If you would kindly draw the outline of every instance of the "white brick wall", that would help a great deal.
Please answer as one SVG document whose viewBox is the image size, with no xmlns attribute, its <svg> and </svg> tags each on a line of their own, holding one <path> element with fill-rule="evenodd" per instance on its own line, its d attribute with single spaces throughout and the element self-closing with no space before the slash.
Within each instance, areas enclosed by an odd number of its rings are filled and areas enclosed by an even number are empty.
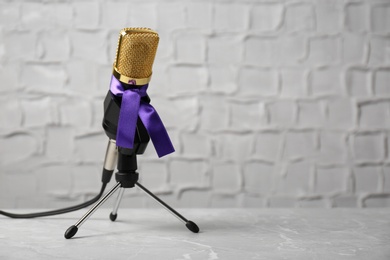
<svg viewBox="0 0 390 260">
<path fill-rule="evenodd" d="M 0 0 L 0 207 L 61 207 L 85 200 L 99 189 L 101 168 L 107 140 L 101 127 L 103 99 L 108 88 L 119 29 L 126 27 L 146 26 L 157 30 L 161 38 L 149 94 L 166 125 L 176 148 L 176 153 L 158 160 L 151 144 L 145 155 L 138 157 L 142 183 L 174 206 L 189 207 L 390 207 L 390 22 L 390 2 L 386 0 L 331 0 L 262 1 L 258 0 L 180 1 L 176 0 L 126 1 L 12 1 Z M 125 206 L 154 207 L 154 203 L 136 191 L 128 191 Z"/>
</svg>

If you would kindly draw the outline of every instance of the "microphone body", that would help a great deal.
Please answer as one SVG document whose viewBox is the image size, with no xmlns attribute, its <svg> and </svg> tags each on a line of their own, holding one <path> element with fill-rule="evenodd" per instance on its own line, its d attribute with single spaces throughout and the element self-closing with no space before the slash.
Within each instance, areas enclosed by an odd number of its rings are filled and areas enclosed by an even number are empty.
<svg viewBox="0 0 390 260">
<path fill-rule="evenodd" d="M 104 102 L 104 110 L 103 127 L 107 135 L 111 139 L 116 140 L 116 145 L 127 154 L 135 153 L 142 154 L 145 150 L 150 139 L 151 139 L 159 157 L 161 157 L 175 151 L 163 124 L 154 107 L 150 105 L 150 99 L 146 92 L 152 75 L 152 68 L 158 45 L 159 39 L 157 32 L 147 28 L 126 28 L 120 31 L 115 61 L 113 65 L 113 74 L 111 79 L 110 88 Z"/>
</svg>

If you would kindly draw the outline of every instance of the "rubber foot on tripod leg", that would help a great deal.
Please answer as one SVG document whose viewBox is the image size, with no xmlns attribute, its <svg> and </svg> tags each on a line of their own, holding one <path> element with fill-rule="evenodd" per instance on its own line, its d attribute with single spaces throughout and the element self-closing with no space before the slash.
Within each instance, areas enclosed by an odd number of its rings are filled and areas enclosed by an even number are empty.
<svg viewBox="0 0 390 260">
<path fill-rule="evenodd" d="M 67 229 L 64 235 L 65 238 L 68 239 L 72 238 L 77 232 L 78 231 L 78 227 L 77 227 L 74 225 L 73 225 Z"/>
<path fill-rule="evenodd" d="M 191 221 L 187 221 L 186 226 L 189 230 L 195 233 L 198 233 L 199 232 L 199 228 L 195 223 Z"/>
<path fill-rule="evenodd" d="M 115 221 L 117 217 L 117 214 L 110 213 L 110 217 L 109 215 L 111 221 Z"/>
</svg>

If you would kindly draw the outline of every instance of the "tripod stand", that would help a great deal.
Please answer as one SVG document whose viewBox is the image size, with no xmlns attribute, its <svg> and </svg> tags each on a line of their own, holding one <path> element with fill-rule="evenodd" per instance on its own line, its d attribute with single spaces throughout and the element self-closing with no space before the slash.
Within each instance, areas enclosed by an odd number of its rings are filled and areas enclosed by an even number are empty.
<svg viewBox="0 0 390 260">
<path fill-rule="evenodd" d="M 115 138 L 120 107 L 120 100 L 109 92 L 104 102 L 104 108 L 105 112 L 103 122 L 103 127 L 109 139 L 108 145 L 104 162 L 103 177 L 107 183 L 111 178 L 116 165 L 118 170 L 115 174 L 116 183 L 114 187 L 105 195 L 78 221 L 73 225 L 67 229 L 64 235 L 66 239 L 72 238 L 77 232 L 79 227 L 109 198 L 119 189 L 119 193 L 115 204 L 110 216 L 111 221 L 115 221 L 117 217 L 117 212 L 125 189 L 130 188 L 137 187 L 148 195 L 185 224 L 188 229 L 195 233 L 199 232 L 198 226 L 193 222 L 188 220 L 156 196 L 150 191 L 138 182 L 139 174 L 136 172 L 137 168 L 137 154 L 143 154 L 150 139 L 146 129 L 142 122 L 138 119 L 137 123 L 136 134 L 134 141 L 134 147 L 131 149 L 117 147 Z M 150 102 L 149 96 L 141 98 L 146 102 Z"/>
</svg>

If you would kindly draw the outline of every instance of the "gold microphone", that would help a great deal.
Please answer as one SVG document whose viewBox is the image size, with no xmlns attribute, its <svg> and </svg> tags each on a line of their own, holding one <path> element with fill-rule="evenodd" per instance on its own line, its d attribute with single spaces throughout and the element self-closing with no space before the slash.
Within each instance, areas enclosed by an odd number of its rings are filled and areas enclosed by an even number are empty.
<svg viewBox="0 0 390 260">
<path fill-rule="evenodd" d="M 125 28 L 120 31 L 115 61 L 113 67 L 113 74 L 121 83 L 136 85 L 144 85 L 150 82 L 152 74 L 152 69 L 158 45 L 159 39 L 158 33 L 148 28 Z"/>
</svg>

